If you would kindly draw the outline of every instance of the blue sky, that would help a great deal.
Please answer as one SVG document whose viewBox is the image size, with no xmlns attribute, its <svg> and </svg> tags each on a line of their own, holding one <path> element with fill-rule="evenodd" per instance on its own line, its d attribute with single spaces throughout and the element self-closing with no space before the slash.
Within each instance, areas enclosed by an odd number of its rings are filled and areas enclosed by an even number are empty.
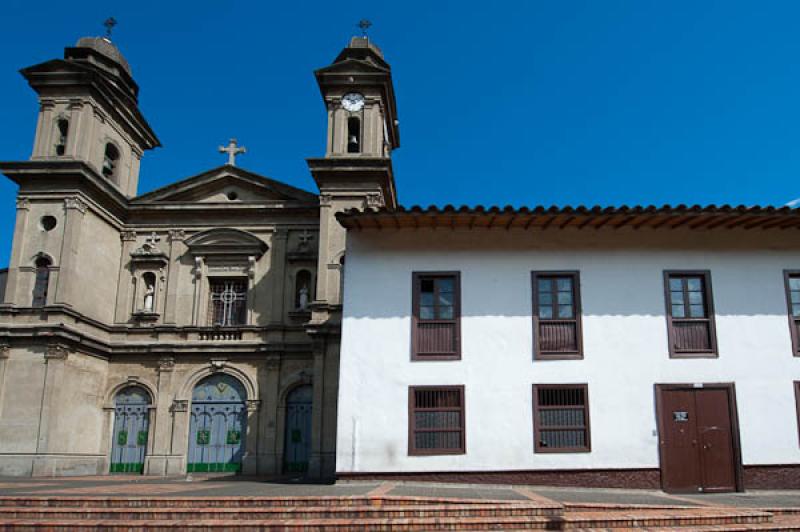
<svg viewBox="0 0 800 532">
<path fill-rule="evenodd" d="M 140 106 L 164 145 L 144 156 L 139 192 L 145 192 L 225 163 L 215 148 L 234 135 L 249 149 L 239 166 L 315 192 L 304 158 L 324 154 L 325 112 L 311 71 L 329 63 L 357 30 L 355 24 L 364 16 L 375 23 L 370 33 L 393 67 L 403 145 L 393 156 L 401 204 L 600 205 L 685 203 L 782 204 L 800 196 L 800 149 L 800 2 L 597 0 L 501 2 L 348 2 L 74 1 L 69 2 L 4 0 L 0 45 L 0 160 L 22 160 L 30 156 L 37 112 L 36 97 L 17 69 L 58 57 L 81 36 L 102 34 L 102 21 L 112 14 L 119 22 L 113 38 L 131 64 L 140 89 Z M 0 182 L 0 264 L 7 264 L 13 226 L 15 185 L 3 178 Z"/>
</svg>

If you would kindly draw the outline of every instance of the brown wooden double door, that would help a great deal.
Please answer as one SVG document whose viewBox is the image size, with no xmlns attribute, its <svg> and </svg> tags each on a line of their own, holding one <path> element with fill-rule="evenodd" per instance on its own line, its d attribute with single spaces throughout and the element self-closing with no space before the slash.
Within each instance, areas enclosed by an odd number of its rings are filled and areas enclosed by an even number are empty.
<svg viewBox="0 0 800 532">
<path fill-rule="evenodd" d="M 701 388 L 690 385 L 659 385 L 656 390 L 659 428 L 662 487 L 665 491 L 680 492 L 716 492 L 733 491 L 737 490 L 738 438 L 736 425 L 735 402 L 732 385 L 707 385 Z"/>
</svg>

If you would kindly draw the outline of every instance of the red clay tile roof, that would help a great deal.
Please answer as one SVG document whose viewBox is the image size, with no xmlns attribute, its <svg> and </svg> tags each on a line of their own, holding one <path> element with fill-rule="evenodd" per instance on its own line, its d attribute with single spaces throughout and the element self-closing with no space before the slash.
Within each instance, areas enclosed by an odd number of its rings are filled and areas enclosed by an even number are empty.
<svg viewBox="0 0 800 532">
<path fill-rule="evenodd" d="M 490 206 L 460 207 L 449 205 L 438 207 L 433 205 L 426 208 L 415 206 L 408 208 L 400 206 L 394 211 L 385 208 L 360 210 L 350 209 L 335 216 L 346 229 L 393 229 L 434 227 L 465 228 L 541 228 L 615 228 L 630 227 L 636 229 L 645 227 L 671 229 L 682 227 L 693 229 L 795 229 L 800 227 L 800 208 L 762 206 L 699 205 L 611 207 L 563 206 L 523 208 Z"/>
</svg>

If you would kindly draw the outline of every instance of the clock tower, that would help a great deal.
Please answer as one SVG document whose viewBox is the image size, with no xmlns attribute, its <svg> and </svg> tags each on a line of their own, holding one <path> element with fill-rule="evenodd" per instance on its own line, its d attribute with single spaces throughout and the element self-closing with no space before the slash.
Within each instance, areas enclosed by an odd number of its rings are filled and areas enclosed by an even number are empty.
<svg viewBox="0 0 800 532">
<path fill-rule="evenodd" d="M 336 213 L 349 209 L 381 208 L 396 209 L 397 201 L 391 158 L 392 153 L 400 144 L 396 104 L 390 66 L 377 46 L 365 36 L 353 38 L 329 66 L 317 70 L 315 74 L 327 112 L 327 131 L 325 156 L 306 160 L 320 191 L 320 222 L 317 287 L 308 331 L 314 338 L 314 375 L 338 373 L 345 243 L 346 232 L 335 218 Z M 335 453 L 336 429 L 335 425 L 338 379 L 326 379 L 323 386 L 314 386 L 314 405 L 323 405 L 325 412 L 313 408 L 313 425 L 309 473 L 313 476 L 329 476 L 335 472 Z M 326 419 L 333 425 L 324 426 Z"/>
</svg>

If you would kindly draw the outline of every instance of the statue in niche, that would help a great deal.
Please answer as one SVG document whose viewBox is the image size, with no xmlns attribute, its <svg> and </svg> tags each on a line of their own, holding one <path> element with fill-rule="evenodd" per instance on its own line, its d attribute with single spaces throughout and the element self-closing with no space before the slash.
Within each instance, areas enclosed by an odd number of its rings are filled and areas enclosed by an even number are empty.
<svg viewBox="0 0 800 532">
<path fill-rule="evenodd" d="M 152 274 L 145 274 L 143 278 L 145 285 L 143 308 L 144 312 L 154 312 L 155 283 L 155 276 Z"/>
<path fill-rule="evenodd" d="M 299 291 L 298 302 L 298 309 L 304 311 L 308 309 L 309 299 L 309 290 L 307 285 L 303 285 Z"/>
</svg>

